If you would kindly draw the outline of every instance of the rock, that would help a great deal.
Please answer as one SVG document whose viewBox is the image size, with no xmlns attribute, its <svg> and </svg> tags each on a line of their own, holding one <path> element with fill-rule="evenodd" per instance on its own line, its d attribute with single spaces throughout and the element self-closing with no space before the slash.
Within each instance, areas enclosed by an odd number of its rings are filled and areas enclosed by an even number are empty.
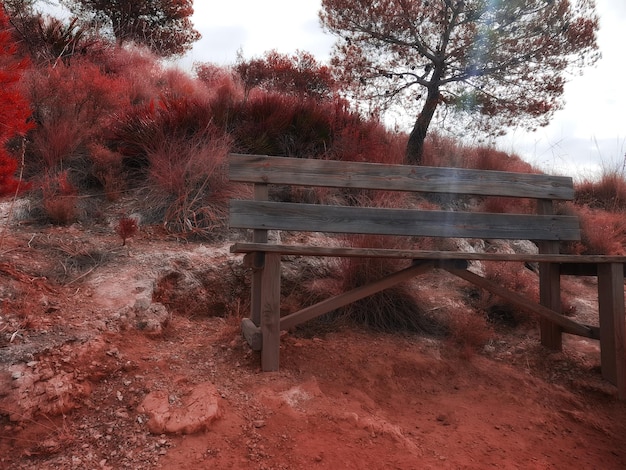
<svg viewBox="0 0 626 470">
<path fill-rule="evenodd" d="M 145 296 L 138 297 L 135 301 L 133 308 L 136 310 L 146 310 L 151 306 L 152 302 L 152 300 L 150 296 L 144 295 Z"/>
<path fill-rule="evenodd" d="M 170 320 L 171 314 L 163 304 L 155 302 L 151 303 L 144 308 L 144 303 L 140 302 L 139 305 L 142 308 L 130 307 L 126 307 L 119 312 L 119 319 L 122 329 L 126 329 L 131 327 L 143 331 L 148 334 L 156 336 L 162 334 L 163 330 Z"/>
<path fill-rule="evenodd" d="M 166 391 L 155 391 L 148 394 L 138 408 L 139 412 L 148 415 L 147 429 L 154 434 L 168 433 L 173 434 L 191 434 L 207 430 L 213 421 L 220 418 L 222 413 L 219 394 L 212 383 L 202 383 L 197 385 L 176 403 L 170 403 L 169 397 L 171 394 Z"/>
<path fill-rule="evenodd" d="M 244 318 L 241 325 L 242 329 L 242 334 L 245 339 L 253 351 L 261 351 L 262 347 L 262 335 L 260 327 L 256 326 L 252 320 L 248 318 Z"/>
</svg>

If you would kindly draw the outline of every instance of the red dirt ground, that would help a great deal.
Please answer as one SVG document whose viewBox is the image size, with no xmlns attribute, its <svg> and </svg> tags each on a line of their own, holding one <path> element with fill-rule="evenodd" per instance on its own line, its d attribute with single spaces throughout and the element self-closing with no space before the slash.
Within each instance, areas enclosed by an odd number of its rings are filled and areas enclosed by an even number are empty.
<svg viewBox="0 0 626 470">
<path fill-rule="evenodd" d="M 511 469 L 626 469 L 626 404 L 617 401 L 615 388 L 600 377 L 598 344 L 567 336 L 563 352 L 549 352 L 539 345 L 536 328 L 499 329 L 485 347 L 473 352 L 451 341 L 412 334 L 375 333 L 358 328 L 284 334 L 281 342 L 281 372 L 261 373 L 258 353 L 252 352 L 240 337 L 239 322 L 245 313 L 235 301 L 213 302 L 210 291 L 225 290 L 223 277 L 236 275 L 240 259 L 228 255 L 227 244 L 181 243 L 146 228 L 124 248 L 109 227 L 85 229 L 77 226 L 66 228 L 14 227 L 0 245 L 0 468 L 15 469 L 212 469 L 479 469 L 488 468 Z M 445 308 L 450 315 L 464 306 L 458 285 L 439 274 L 422 281 L 434 308 Z M 182 280 L 194 288 L 181 296 L 188 315 L 157 308 L 151 302 L 157 288 L 182 286 Z M 592 280 L 571 287 L 580 308 L 591 304 Z M 150 413 L 148 396 L 160 403 L 161 417 Z M 219 317 L 207 315 L 207 309 L 220 313 Z"/>
</svg>

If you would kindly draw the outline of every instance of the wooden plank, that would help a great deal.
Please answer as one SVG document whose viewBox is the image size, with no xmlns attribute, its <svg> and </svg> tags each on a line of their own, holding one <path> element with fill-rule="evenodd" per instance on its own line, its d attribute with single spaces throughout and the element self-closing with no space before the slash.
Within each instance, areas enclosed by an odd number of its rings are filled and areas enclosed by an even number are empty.
<svg viewBox="0 0 626 470">
<path fill-rule="evenodd" d="M 626 347 L 624 297 L 624 275 L 622 265 L 615 263 L 613 264 L 603 264 L 598 267 L 598 298 L 599 304 L 600 326 L 601 368 L 603 377 L 617 386 L 619 400 L 626 400 Z"/>
<path fill-rule="evenodd" d="M 280 333 L 280 255 L 274 254 L 267 254 L 265 260 L 265 266 L 263 270 L 262 283 L 262 299 L 261 322 L 262 343 L 261 360 L 262 371 L 277 371 L 279 367 Z"/>
<path fill-rule="evenodd" d="M 438 193 L 554 199 L 559 200 L 572 200 L 574 196 L 572 177 L 465 169 L 371 163 L 249 155 L 231 154 L 229 161 L 229 179 L 241 182 L 370 189 Z"/>
<path fill-rule="evenodd" d="M 239 242 L 230 246 L 231 253 L 249 253 L 256 252 L 279 253 L 287 255 L 302 256 L 351 257 L 361 257 L 407 259 L 442 260 L 466 260 L 520 262 L 544 262 L 557 263 L 563 265 L 572 264 L 576 265 L 583 264 L 626 263 L 626 256 L 584 255 L 549 254 L 497 253 L 415 250 L 405 249 L 336 247 L 304 245 L 262 244 Z M 595 266 L 589 270 L 596 272 Z"/>
<path fill-rule="evenodd" d="M 443 267 L 449 272 L 475 285 L 491 292 L 517 305 L 521 308 L 535 313 L 541 317 L 549 319 L 552 322 L 562 327 L 565 332 L 585 337 L 597 339 L 595 329 L 586 325 L 582 325 L 548 308 L 530 301 L 525 297 L 467 270 L 456 269 L 448 267 Z"/>
<path fill-rule="evenodd" d="M 325 300 L 284 317 L 280 321 L 280 330 L 287 330 L 301 323 L 312 319 L 366 297 L 374 294 L 432 269 L 434 265 L 433 263 L 420 263 L 391 274 L 369 284 L 354 289 L 350 291 Z"/>
<path fill-rule="evenodd" d="M 573 216 L 477 213 L 360 207 L 337 206 L 291 203 L 231 200 L 230 209 L 230 225 L 235 228 L 288 230 L 295 231 L 321 231 L 331 233 L 348 233 L 461 238 L 526 239 L 537 240 L 580 240 L 580 231 L 578 219 Z"/>
</svg>

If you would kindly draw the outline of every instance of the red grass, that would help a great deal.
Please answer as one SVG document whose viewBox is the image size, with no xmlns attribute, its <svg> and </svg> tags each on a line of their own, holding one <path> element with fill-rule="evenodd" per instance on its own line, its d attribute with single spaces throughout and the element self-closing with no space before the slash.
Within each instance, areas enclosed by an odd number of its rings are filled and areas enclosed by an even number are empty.
<svg viewBox="0 0 626 470">
<path fill-rule="evenodd" d="M 43 202 L 43 206 L 46 215 L 51 223 L 59 225 L 67 225 L 76 221 L 78 217 L 78 210 L 77 206 L 78 198 L 76 189 L 69 179 L 69 175 L 67 169 L 55 175 L 46 177 L 41 187 Z"/>
<path fill-rule="evenodd" d="M 604 173 L 599 181 L 587 180 L 579 183 L 575 185 L 575 203 L 578 205 L 585 205 L 591 208 L 604 210 L 614 212 L 626 210 L 626 181 L 623 174 L 617 171 Z"/>
<path fill-rule="evenodd" d="M 525 173 L 539 173 L 536 169 L 516 155 L 511 155 L 490 147 L 473 147 L 460 144 L 450 137 L 445 137 L 433 132 L 426 138 L 423 161 L 425 166 L 436 166 L 512 172 Z"/>
<path fill-rule="evenodd" d="M 626 219 L 623 212 L 608 212 L 604 210 L 597 209 L 593 209 L 583 206 L 574 206 L 576 214 L 580 218 L 581 226 L 581 241 L 567 246 L 568 251 L 578 254 L 591 254 L 622 255 L 626 254 Z"/>
<path fill-rule="evenodd" d="M 517 213 L 530 214 L 537 213 L 536 202 L 535 200 L 518 198 L 496 197 L 486 197 L 481 204 L 481 210 L 486 212 L 499 213 Z"/>
<path fill-rule="evenodd" d="M 38 124 L 38 129 L 30 134 L 32 143 L 28 148 L 29 158 L 32 171 L 38 172 L 59 171 L 77 165 L 83 165 L 87 154 L 86 147 L 95 140 L 101 139 L 113 113 L 119 109 L 125 101 L 126 82 L 116 77 L 104 75 L 99 66 L 85 59 L 73 61 L 69 66 L 61 62 L 52 67 L 41 67 L 31 73 L 25 82 L 34 108 L 34 117 Z"/>
<path fill-rule="evenodd" d="M 122 167 L 122 156 L 119 154 L 110 150 L 101 144 L 94 143 L 89 146 L 89 150 L 92 163 L 92 172 L 95 178 L 99 181 L 103 188 L 105 193 L 105 197 L 110 201 L 115 201 L 119 199 L 125 187 L 125 182 Z"/>
</svg>

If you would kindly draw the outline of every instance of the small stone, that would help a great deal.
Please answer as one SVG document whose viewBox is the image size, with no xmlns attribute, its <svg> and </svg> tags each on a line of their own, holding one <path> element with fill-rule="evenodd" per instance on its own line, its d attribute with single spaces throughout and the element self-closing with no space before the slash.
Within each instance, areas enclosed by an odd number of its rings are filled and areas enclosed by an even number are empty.
<svg viewBox="0 0 626 470">
<path fill-rule="evenodd" d="M 256 428 L 261 428 L 265 426 L 266 424 L 265 420 L 257 420 L 253 421 L 253 426 Z"/>
</svg>

